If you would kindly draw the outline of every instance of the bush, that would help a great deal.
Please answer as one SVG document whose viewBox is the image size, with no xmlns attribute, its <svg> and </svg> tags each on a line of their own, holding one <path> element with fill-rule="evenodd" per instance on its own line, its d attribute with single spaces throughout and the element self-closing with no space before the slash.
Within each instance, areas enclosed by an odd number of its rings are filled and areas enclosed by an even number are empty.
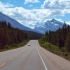
<svg viewBox="0 0 70 70">
<path fill-rule="evenodd" d="M 52 52 L 65 58 L 69 60 L 70 60 L 70 53 L 67 52 L 66 48 L 62 47 L 60 50 L 59 47 L 56 46 L 51 44 L 52 43 L 47 42 L 43 42 L 40 40 L 39 39 L 39 44 L 44 48 Z"/>
<path fill-rule="evenodd" d="M 21 43 L 10 45 L 6 45 L 3 50 L 2 48 L 0 51 L 2 52 L 3 51 L 12 49 L 21 47 L 25 45 L 30 41 L 28 40 L 26 40 Z"/>
</svg>

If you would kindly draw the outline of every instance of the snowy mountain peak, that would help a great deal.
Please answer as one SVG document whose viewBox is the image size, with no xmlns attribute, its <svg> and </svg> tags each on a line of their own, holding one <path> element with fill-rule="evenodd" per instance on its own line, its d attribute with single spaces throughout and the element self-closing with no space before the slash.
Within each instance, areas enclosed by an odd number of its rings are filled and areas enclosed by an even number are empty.
<svg viewBox="0 0 70 70">
<path fill-rule="evenodd" d="M 63 23 L 55 19 L 51 19 L 51 20 L 46 21 L 44 25 L 39 27 L 36 26 L 35 29 L 37 31 L 44 34 L 45 32 L 51 30 L 55 31 L 56 30 L 60 27 L 60 29 L 63 25 Z"/>
<path fill-rule="evenodd" d="M 57 20 L 53 18 L 51 21 L 52 22 L 56 21 Z"/>
<path fill-rule="evenodd" d="M 55 19 L 53 19 L 51 20 L 46 22 L 45 25 L 50 24 L 48 25 L 56 26 L 54 25 L 62 26 L 63 24 L 63 23 Z"/>
<path fill-rule="evenodd" d="M 54 31 L 58 29 L 58 28 L 63 26 L 63 23 L 55 19 L 53 19 L 46 21 L 44 25 L 40 26 L 38 26 L 36 25 L 34 29 L 34 30 L 24 26 L 15 20 L 4 14 L 0 12 L 0 21 L 6 21 L 8 23 L 9 22 L 10 23 L 12 27 L 21 29 L 22 30 L 33 31 L 44 34 L 46 31 L 53 30 Z"/>
</svg>

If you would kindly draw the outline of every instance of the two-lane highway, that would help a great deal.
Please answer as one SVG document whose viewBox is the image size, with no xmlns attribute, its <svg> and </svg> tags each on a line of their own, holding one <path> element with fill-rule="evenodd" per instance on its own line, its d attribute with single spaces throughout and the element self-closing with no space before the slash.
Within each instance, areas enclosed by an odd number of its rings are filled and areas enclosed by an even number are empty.
<svg viewBox="0 0 70 70">
<path fill-rule="evenodd" d="M 39 44 L 37 40 L 31 40 L 26 46 L 19 48 L 7 51 L 4 52 L 0 52 L 0 70 L 70 70 L 70 61 L 66 60 L 65 59 L 54 54 L 49 52 L 49 51 L 46 50 L 39 46 Z M 30 44 L 30 46 L 27 45 Z"/>
<path fill-rule="evenodd" d="M 45 70 L 44 66 L 40 57 L 39 54 L 37 44 L 38 46 L 38 42 L 33 40 L 29 42 L 31 45 L 29 47 L 28 44 L 25 46 L 24 47 L 12 50 L 3 52 L 0 53 L 0 70 Z"/>
</svg>

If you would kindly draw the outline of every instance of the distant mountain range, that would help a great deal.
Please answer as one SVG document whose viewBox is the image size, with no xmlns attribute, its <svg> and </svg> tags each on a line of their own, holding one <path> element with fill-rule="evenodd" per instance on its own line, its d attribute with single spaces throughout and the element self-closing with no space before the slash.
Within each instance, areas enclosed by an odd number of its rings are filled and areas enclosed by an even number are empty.
<svg viewBox="0 0 70 70">
<path fill-rule="evenodd" d="M 44 35 L 42 34 L 37 32 L 32 29 L 29 28 L 24 26 L 15 20 L 4 14 L 0 12 L 0 21 L 6 21 L 7 24 L 9 22 L 10 23 L 12 27 L 21 29 L 22 30 L 26 33 L 27 33 L 29 39 L 38 39 L 42 37 Z"/>
<path fill-rule="evenodd" d="M 6 21 L 8 23 L 9 22 L 10 23 L 12 27 L 21 29 L 22 30 L 33 31 L 33 30 L 29 28 L 24 26 L 17 21 L 4 14 L 0 12 L 0 21 Z"/>
<path fill-rule="evenodd" d="M 63 25 L 63 23 L 55 19 L 50 20 L 46 21 L 44 25 L 40 26 L 38 26 L 36 25 L 34 29 L 31 29 L 21 24 L 17 21 L 4 14 L 0 12 L 0 21 L 6 21 L 8 23 L 9 22 L 10 23 L 12 27 L 21 29 L 22 30 L 30 31 L 39 33 L 43 34 L 47 31 L 51 30 L 55 31 L 56 30 L 60 27 L 60 29 Z"/>
<path fill-rule="evenodd" d="M 55 19 L 53 19 L 48 21 L 42 26 L 35 26 L 34 30 L 43 34 L 47 31 L 52 30 L 52 31 L 56 31 L 60 26 L 60 29 L 63 25 L 63 23 Z"/>
</svg>

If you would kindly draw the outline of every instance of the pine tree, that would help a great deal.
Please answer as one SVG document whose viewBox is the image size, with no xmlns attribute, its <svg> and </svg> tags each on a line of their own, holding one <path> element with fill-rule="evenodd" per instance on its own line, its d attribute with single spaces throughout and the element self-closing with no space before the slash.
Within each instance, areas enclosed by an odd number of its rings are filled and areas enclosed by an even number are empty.
<svg viewBox="0 0 70 70">
<path fill-rule="evenodd" d="M 65 46 L 68 52 L 70 52 L 70 31 L 67 36 Z"/>
</svg>

